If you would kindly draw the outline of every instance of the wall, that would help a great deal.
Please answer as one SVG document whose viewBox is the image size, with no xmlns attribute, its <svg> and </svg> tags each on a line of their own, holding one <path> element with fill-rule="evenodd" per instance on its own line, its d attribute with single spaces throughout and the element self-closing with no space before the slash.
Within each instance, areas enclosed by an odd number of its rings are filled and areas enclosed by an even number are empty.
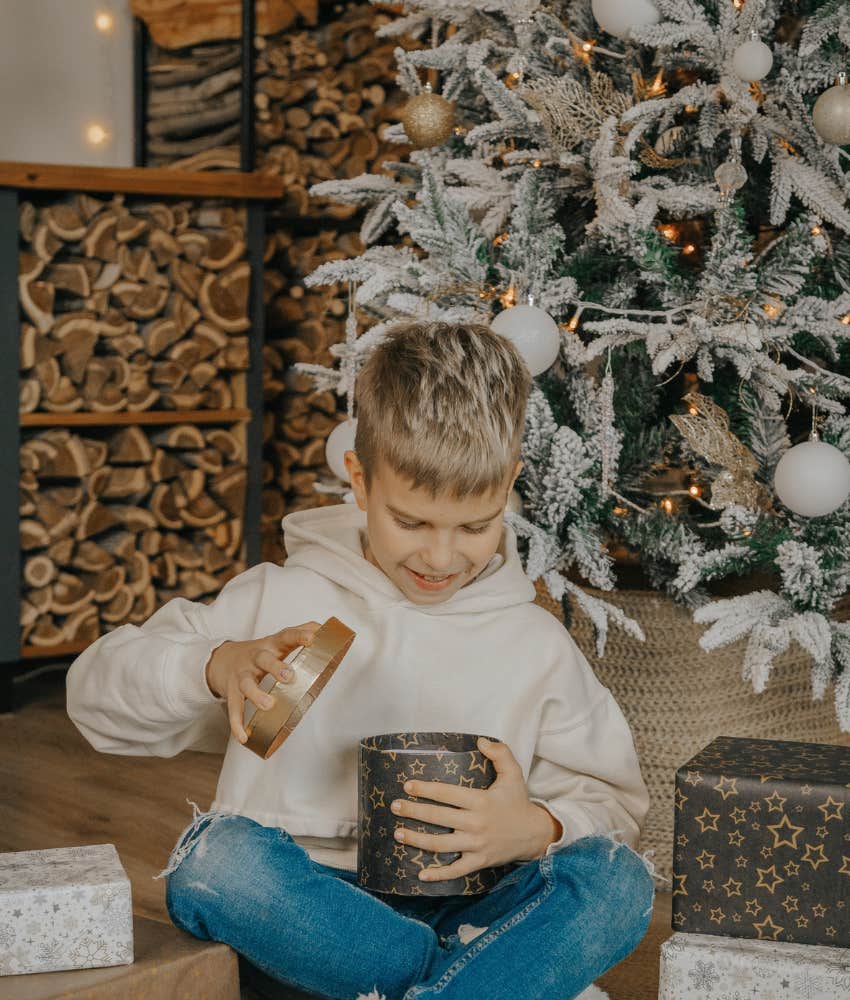
<svg viewBox="0 0 850 1000">
<path fill-rule="evenodd" d="M 121 166 L 132 166 L 133 148 L 132 123 L 132 21 L 128 0 L 0 0 L 0 160 Z M 103 125 L 108 134 L 106 140 L 96 146 L 87 141 L 86 131 L 93 122 Z M 112 15 L 112 31 L 99 32 L 95 22 L 98 14 Z"/>
</svg>

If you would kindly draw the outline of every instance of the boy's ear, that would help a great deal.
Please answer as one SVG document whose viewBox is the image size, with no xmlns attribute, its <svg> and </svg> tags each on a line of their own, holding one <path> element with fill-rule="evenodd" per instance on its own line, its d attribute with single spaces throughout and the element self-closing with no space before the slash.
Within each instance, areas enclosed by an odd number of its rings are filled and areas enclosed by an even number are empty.
<svg viewBox="0 0 850 1000">
<path fill-rule="evenodd" d="M 367 507 L 367 494 L 365 480 L 365 475 L 361 464 L 356 454 L 353 450 L 349 450 L 344 453 L 344 461 L 349 477 L 351 488 L 358 506 L 361 510 L 366 511 Z"/>
<path fill-rule="evenodd" d="M 509 495 L 513 488 L 518 477 L 524 466 L 524 462 L 520 461 L 519 460 L 516 466 L 509 486 L 507 492 Z"/>
</svg>

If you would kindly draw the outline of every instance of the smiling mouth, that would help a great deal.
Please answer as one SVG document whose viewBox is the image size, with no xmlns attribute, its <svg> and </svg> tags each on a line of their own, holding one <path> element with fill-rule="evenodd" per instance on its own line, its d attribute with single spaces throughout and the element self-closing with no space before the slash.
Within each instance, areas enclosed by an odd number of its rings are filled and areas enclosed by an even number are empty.
<svg viewBox="0 0 850 1000">
<path fill-rule="evenodd" d="M 439 589 L 446 585 L 455 578 L 459 574 L 449 574 L 441 576 L 432 576 L 419 573 L 405 566 L 405 568 L 419 586 L 428 589 Z"/>
</svg>

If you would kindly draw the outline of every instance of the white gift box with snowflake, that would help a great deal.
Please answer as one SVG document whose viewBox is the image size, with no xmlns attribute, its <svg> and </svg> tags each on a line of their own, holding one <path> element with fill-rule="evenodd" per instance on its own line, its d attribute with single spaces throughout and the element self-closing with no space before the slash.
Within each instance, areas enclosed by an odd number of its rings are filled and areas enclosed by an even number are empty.
<svg viewBox="0 0 850 1000">
<path fill-rule="evenodd" d="M 659 1000 L 734 1000 L 757 997 L 761 1000 L 833 1000 L 850 997 L 850 949 L 815 945 L 676 932 L 661 945 Z"/>
<path fill-rule="evenodd" d="M 0 975 L 7 975 L 120 965 L 133 963 L 133 933 L 130 883 L 113 844 L 85 846 L 0 854 Z"/>
</svg>

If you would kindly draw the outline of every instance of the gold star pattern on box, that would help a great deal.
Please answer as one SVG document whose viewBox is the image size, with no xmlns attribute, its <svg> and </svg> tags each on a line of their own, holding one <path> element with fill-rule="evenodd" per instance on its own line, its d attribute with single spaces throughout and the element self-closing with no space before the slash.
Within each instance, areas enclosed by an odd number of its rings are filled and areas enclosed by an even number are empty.
<svg viewBox="0 0 850 1000">
<path fill-rule="evenodd" d="M 435 852 L 396 842 L 393 834 L 399 827 L 425 834 L 444 834 L 452 832 L 449 828 L 408 817 L 403 821 L 391 812 L 391 803 L 398 798 L 430 804 L 433 800 L 405 793 L 405 781 L 429 782 L 433 781 L 471 788 L 487 788 L 495 778 L 495 770 L 491 761 L 477 750 L 477 735 L 446 732 L 403 732 L 368 737 L 360 741 L 358 785 L 358 874 L 360 884 L 380 893 L 435 896 L 480 894 L 492 888 L 513 866 L 484 869 L 459 878 L 422 882 L 417 876 L 423 868 L 449 865 L 461 856 L 456 852 Z M 436 802 L 438 806 L 451 808 L 446 803 Z"/>
<path fill-rule="evenodd" d="M 677 931 L 850 947 L 850 807 L 850 747 L 720 736 L 677 770 L 675 792 L 675 842 L 672 925 Z"/>
</svg>

